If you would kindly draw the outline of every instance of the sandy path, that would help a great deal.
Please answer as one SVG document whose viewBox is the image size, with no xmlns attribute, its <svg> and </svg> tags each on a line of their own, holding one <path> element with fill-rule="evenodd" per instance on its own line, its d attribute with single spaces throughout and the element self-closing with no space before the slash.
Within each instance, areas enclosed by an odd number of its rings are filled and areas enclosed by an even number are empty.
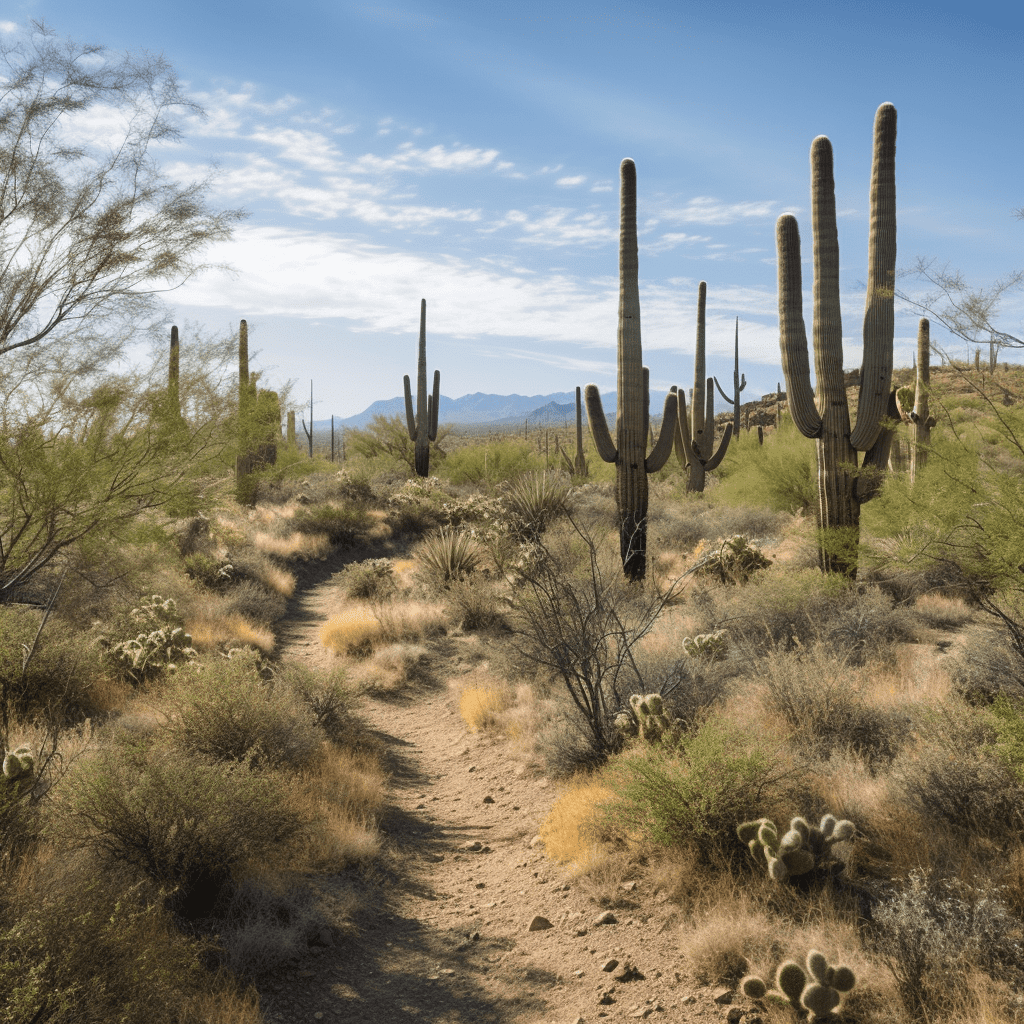
<svg viewBox="0 0 1024 1024">
<path fill-rule="evenodd" d="M 725 1014 L 707 992 L 679 983 L 672 934 L 672 905 L 656 902 L 640 880 L 632 893 L 620 892 L 614 901 L 616 924 L 595 925 L 603 909 L 532 841 L 558 790 L 517 763 L 506 741 L 466 732 L 450 682 L 468 663 L 459 653 L 459 638 L 440 641 L 438 685 L 399 699 L 367 699 L 358 711 L 387 749 L 391 779 L 389 805 L 381 826 L 390 855 L 374 879 L 345 875 L 309 877 L 327 913 L 334 912 L 342 937 L 328 947 L 311 947 L 304 963 L 259 987 L 267 1021 L 435 1022 L 439 1024 L 572 1022 L 602 1019 L 724 1020 Z M 316 635 L 337 597 L 326 573 L 298 599 L 282 631 L 282 651 L 317 667 L 330 662 Z M 621 980 L 601 967 L 611 958 L 620 961 L 618 972 L 633 963 L 645 977 Z M 533 916 L 544 915 L 553 927 L 530 932 Z M 355 894 L 360 907 L 352 921 L 349 911 Z"/>
</svg>

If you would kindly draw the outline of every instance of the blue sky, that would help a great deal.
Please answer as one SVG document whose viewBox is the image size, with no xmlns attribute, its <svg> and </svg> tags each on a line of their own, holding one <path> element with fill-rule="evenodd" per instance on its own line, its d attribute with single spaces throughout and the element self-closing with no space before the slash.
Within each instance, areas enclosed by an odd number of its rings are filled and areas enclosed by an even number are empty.
<svg viewBox="0 0 1024 1024">
<path fill-rule="evenodd" d="M 1022 206 L 1024 17 L 995 4 L 897 3 L 687 3 L 441 2 L 414 0 L 226 4 L 185 0 L 158 8 L 121 0 L 4 0 L 0 28 L 8 42 L 34 18 L 78 41 L 163 53 L 209 116 L 184 122 L 185 139 L 154 154 L 178 179 L 200 178 L 216 163 L 215 203 L 249 210 L 233 241 L 209 253 L 237 273 L 209 273 L 168 296 L 171 321 L 220 332 L 244 316 L 269 381 L 294 380 L 297 404 L 314 380 L 315 416 L 346 416 L 400 392 L 403 373 L 415 374 L 419 300 L 427 298 L 428 367 L 441 369 L 443 393 L 454 398 L 470 392 L 545 394 L 592 382 L 614 389 L 617 292 L 618 164 L 626 155 L 637 161 L 643 343 L 655 390 L 692 382 L 697 285 L 708 281 L 708 370 L 730 383 L 734 317 L 738 316 L 745 400 L 776 386 L 779 370 L 774 225 L 779 213 L 796 212 L 810 259 L 808 147 L 818 133 L 830 136 L 835 151 L 846 367 L 859 366 L 872 123 L 880 102 L 897 105 L 898 265 L 929 255 L 960 269 L 972 284 L 983 285 L 1024 264 L 1024 225 L 1011 211 Z M 897 316 L 896 363 L 910 364 L 917 316 L 908 311 Z M 1024 305 L 1019 295 L 1004 302 L 1003 329 L 1019 334 Z"/>
</svg>

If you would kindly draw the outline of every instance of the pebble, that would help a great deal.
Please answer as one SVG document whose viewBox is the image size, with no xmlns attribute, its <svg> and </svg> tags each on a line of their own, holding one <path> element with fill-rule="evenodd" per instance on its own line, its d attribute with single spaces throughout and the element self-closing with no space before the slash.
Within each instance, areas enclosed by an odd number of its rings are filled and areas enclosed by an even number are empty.
<svg viewBox="0 0 1024 1024">
<path fill-rule="evenodd" d="M 601 967 L 602 971 L 610 973 L 619 965 L 619 960 L 612 958 L 603 963 Z"/>
<path fill-rule="evenodd" d="M 528 930 L 532 932 L 534 931 L 545 930 L 553 928 L 553 924 L 546 918 L 540 915 L 536 915 L 531 921 Z"/>
<path fill-rule="evenodd" d="M 727 986 L 720 986 L 714 990 L 712 997 L 714 1002 L 719 1005 L 726 1005 L 732 1002 L 735 990 Z"/>
<path fill-rule="evenodd" d="M 495 800 L 493 796 L 487 794 L 483 799 L 483 804 L 494 804 Z"/>
<path fill-rule="evenodd" d="M 617 924 L 617 918 L 613 912 L 609 910 L 604 912 L 593 921 L 594 926 L 600 926 L 613 924 Z"/>
</svg>

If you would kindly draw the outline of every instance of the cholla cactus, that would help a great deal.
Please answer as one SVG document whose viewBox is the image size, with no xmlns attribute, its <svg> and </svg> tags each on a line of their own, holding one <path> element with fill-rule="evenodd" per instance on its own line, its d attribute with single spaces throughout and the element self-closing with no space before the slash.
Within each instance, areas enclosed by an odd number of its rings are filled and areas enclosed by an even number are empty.
<svg viewBox="0 0 1024 1024">
<path fill-rule="evenodd" d="M 165 670 L 174 671 L 179 663 L 189 661 L 198 655 L 192 645 L 192 636 L 185 631 L 173 599 L 152 595 L 131 612 L 132 620 L 147 628 L 129 640 L 107 642 L 107 653 L 133 682 L 141 683 Z"/>
<path fill-rule="evenodd" d="M 684 638 L 682 642 L 683 653 L 689 658 L 702 658 L 712 661 L 724 660 L 728 650 L 728 632 L 724 629 L 719 629 L 707 634 L 700 634 L 691 638 Z"/>
<path fill-rule="evenodd" d="M 0 788 L 6 789 L 8 794 L 16 798 L 22 795 L 34 785 L 35 779 L 35 758 L 29 745 L 22 745 L 16 749 L 6 752 L 2 761 L 2 780 Z"/>
<path fill-rule="evenodd" d="M 830 966 L 822 953 L 811 949 L 806 958 L 807 972 L 796 961 L 790 960 L 780 965 L 776 973 L 776 989 L 770 989 L 762 978 L 756 975 L 748 975 L 741 980 L 740 988 L 744 995 L 755 1001 L 784 1008 L 788 1007 L 799 1013 L 803 1010 L 809 1011 L 811 1024 L 827 1018 L 839 1009 L 844 995 L 852 990 L 856 982 L 854 972 L 847 966 Z"/>
<path fill-rule="evenodd" d="M 629 701 L 632 714 L 622 711 L 616 717 L 614 725 L 624 736 L 637 737 L 650 744 L 666 741 L 674 741 L 681 735 L 682 729 L 680 723 L 669 715 L 659 694 L 652 693 L 644 695 L 634 694 Z"/>
<path fill-rule="evenodd" d="M 766 861 L 770 878 L 776 881 L 785 881 L 792 877 L 804 874 L 832 860 L 832 848 L 834 844 L 852 839 L 856 828 L 849 820 L 839 820 L 827 813 L 821 820 L 820 826 L 810 825 L 803 817 L 794 817 L 787 832 L 780 838 L 776 826 L 767 817 L 742 823 L 737 829 L 738 836 L 748 847 L 756 862 Z"/>
</svg>

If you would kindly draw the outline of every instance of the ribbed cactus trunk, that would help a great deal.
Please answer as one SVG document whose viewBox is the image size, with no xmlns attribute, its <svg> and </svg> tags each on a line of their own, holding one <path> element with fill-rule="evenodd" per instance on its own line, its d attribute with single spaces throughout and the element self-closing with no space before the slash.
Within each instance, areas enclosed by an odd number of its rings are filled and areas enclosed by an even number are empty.
<svg viewBox="0 0 1024 1024">
<path fill-rule="evenodd" d="M 291 450 L 297 446 L 295 410 L 288 410 L 287 417 L 286 437 L 288 449 Z"/>
<path fill-rule="evenodd" d="M 179 334 L 177 326 L 172 326 L 170 337 L 169 369 L 168 400 L 170 411 L 173 416 L 181 418 L 179 385 L 180 371 L 180 361 Z"/>
<path fill-rule="evenodd" d="M 860 505 L 876 493 L 888 456 L 892 433 L 882 428 L 882 418 L 895 412 L 895 398 L 890 392 L 894 322 L 894 289 L 896 252 L 895 173 L 896 110 L 891 104 L 883 104 L 876 113 L 871 185 L 868 283 L 863 333 L 863 359 L 856 426 L 852 431 L 843 366 L 839 279 L 839 258 L 831 142 L 821 135 L 811 145 L 811 196 L 813 231 L 813 334 L 815 357 L 816 392 L 811 391 L 806 333 L 803 320 L 799 230 L 794 216 L 784 214 L 777 223 L 780 343 L 791 416 L 801 433 L 817 440 L 820 548 L 822 570 L 856 576 Z M 867 453 L 859 467 L 857 452 Z"/>
<path fill-rule="evenodd" d="M 588 384 L 585 391 L 589 423 L 597 450 L 603 461 L 616 464 L 616 493 L 620 538 L 620 553 L 625 574 L 631 581 L 642 581 L 646 573 L 648 490 L 647 474 L 661 469 L 671 453 L 676 424 L 676 397 L 673 391 L 666 397 L 663 421 L 658 441 L 648 457 L 647 444 L 649 425 L 649 372 L 642 364 L 636 217 L 636 170 L 633 160 L 624 159 L 620 167 L 620 217 L 618 345 L 616 440 L 612 442 L 597 385 Z"/>
<path fill-rule="evenodd" d="M 417 383 L 417 403 L 414 415 L 411 392 L 411 382 L 408 374 L 404 378 L 404 385 L 407 421 L 410 439 L 415 443 L 414 456 L 415 472 L 422 477 L 429 477 L 429 444 L 436 440 L 438 415 L 440 371 L 435 369 L 433 381 L 433 394 L 428 396 L 427 390 L 426 327 L 426 299 L 421 301 Z"/>
<path fill-rule="evenodd" d="M 253 404 L 249 376 L 247 320 L 241 319 L 239 329 L 239 380 L 238 403 L 238 426 L 239 450 L 236 459 L 236 483 L 240 482 L 251 472 L 252 462 L 250 447 L 251 442 L 250 429 Z"/>
<path fill-rule="evenodd" d="M 714 470 L 721 462 L 727 450 L 733 431 L 733 424 L 727 424 L 718 452 L 714 448 L 715 423 L 713 378 L 705 377 L 706 364 L 705 353 L 706 331 L 706 282 L 700 282 L 698 294 L 694 381 L 688 422 L 685 395 L 677 388 L 679 407 L 675 440 L 676 452 L 680 462 L 687 470 L 687 492 L 703 493 L 706 485 L 706 473 Z"/>
<path fill-rule="evenodd" d="M 931 438 L 931 429 L 937 423 L 929 410 L 930 364 L 930 321 L 923 317 L 919 322 L 917 345 L 917 373 L 914 408 L 910 415 L 912 426 L 912 438 L 910 468 L 911 484 L 915 481 L 918 471 L 923 469 L 926 465 Z"/>
<path fill-rule="evenodd" d="M 583 446 L 582 407 L 582 389 L 577 385 L 576 390 L 576 453 L 574 467 L 575 475 L 584 478 L 588 476 L 588 468 Z"/>
</svg>

